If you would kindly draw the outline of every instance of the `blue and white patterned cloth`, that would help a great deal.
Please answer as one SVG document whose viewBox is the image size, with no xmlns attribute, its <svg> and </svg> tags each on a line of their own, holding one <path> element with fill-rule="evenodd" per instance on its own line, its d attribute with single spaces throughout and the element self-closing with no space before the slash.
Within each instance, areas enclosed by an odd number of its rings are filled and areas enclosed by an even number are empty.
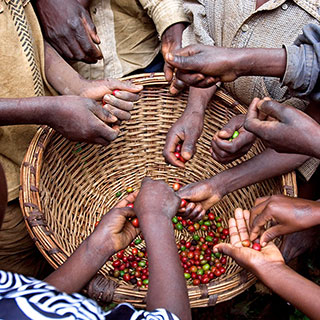
<svg viewBox="0 0 320 320">
<path fill-rule="evenodd" d="M 59 291 L 51 285 L 33 278 L 0 270 L 0 319 L 20 320 L 30 319 L 35 320 L 58 319 L 72 320 L 75 319 L 104 319 L 111 320 L 116 319 L 145 320 L 179 320 L 176 316 L 163 309 L 157 309 L 151 312 L 135 310 L 131 305 L 125 303 L 119 305 L 111 311 L 106 312 L 101 309 L 96 302 L 77 293 L 71 294 L 67 294 Z"/>
</svg>

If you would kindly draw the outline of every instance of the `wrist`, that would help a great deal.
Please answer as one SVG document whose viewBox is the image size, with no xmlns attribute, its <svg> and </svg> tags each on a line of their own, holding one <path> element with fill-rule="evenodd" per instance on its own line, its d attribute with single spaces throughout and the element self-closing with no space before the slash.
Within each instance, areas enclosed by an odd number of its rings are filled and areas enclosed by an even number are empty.
<svg viewBox="0 0 320 320">
<path fill-rule="evenodd" d="M 173 233 L 172 221 L 171 218 L 165 215 L 161 214 L 155 215 L 151 215 L 149 214 L 139 218 L 139 220 L 140 228 L 144 236 L 144 237 L 148 237 L 148 235 L 154 237 L 155 234 L 153 229 L 154 229 L 158 230 L 156 232 L 167 230 L 172 230 Z"/>
<path fill-rule="evenodd" d="M 221 199 L 226 195 L 235 190 L 230 190 L 228 182 L 231 178 L 229 180 L 229 177 L 228 170 L 227 170 L 217 174 L 208 180 L 211 188 L 216 195 Z"/>
<path fill-rule="evenodd" d="M 238 77 L 243 76 L 270 76 L 277 77 L 281 78 L 284 74 L 286 66 L 286 53 L 285 49 L 253 48 L 244 49 L 240 48 L 241 49 L 234 49 L 234 57 L 235 58 L 231 59 L 232 63 L 232 67 L 235 71 Z"/>
<path fill-rule="evenodd" d="M 96 255 L 97 259 L 106 259 L 106 260 L 116 252 L 114 248 L 113 242 L 108 229 L 105 229 L 98 226 L 94 232 L 87 238 L 88 242 L 88 250 Z"/>
<path fill-rule="evenodd" d="M 266 261 L 262 264 L 256 264 L 252 267 L 251 272 L 256 275 L 259 280 L 269 287 L 272 287 L 272 280 L 275 279 L 275 276 L 279 275 L 286 272 L 289 268 L 285 263 L 281 262 L 274 262 Z"/>
</svg>

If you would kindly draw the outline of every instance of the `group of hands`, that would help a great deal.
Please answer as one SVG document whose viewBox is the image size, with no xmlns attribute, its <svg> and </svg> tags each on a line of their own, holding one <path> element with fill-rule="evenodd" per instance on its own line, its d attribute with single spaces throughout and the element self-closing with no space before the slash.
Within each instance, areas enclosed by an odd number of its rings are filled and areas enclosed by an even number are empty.
<svg viewBox="0 0 320 320">
<path fill-rule="evenodd" d="M 312 214 L 307 202 L 297 198 L 287 202 L 287 197 L 277 195 L 257 199 L 255 205 L 250 211 L 237 208 L 234 213 L 234 217 L 229 219 L 229 225 L 230 243 L 218 243 L 213 250 L 231 256 L 238 264 L 256 274 L 269 265 L 286 264 L 279 250 L 272 240 L 281 235 L 287 234 L 306 229 L 312 225 L 312 220 L 307 217 Z M 160 218 L 168 221 L 168 227 L 172 226 L 171 219 L 176 215 L 195 221 L 200 220 L 201 216 L 188 215 L 179 208 L 183 192 L 182 188 L 176 192 L 163 180 L 153 180 L 146 176 L 142 181 L 140 190 L 130 194 L 120 202 L 103 217 L 94 232 L 100 232 L 112 246 L 112 254 L 127 247 L 140 232 L 147 233 L 150 225 L 155 223 Z M 247 240 L 254 242 L 260 242 L 262 248 L 261 252 L 242 246 L 242 241 Z M 134 227 L 129 220 L 136 216 L 139 220 L 139 228 Z M 302 206 L 307 214 L 303 215 L 294 209 Z M 266 230 L 264 225 L 272 220 L 273 225 Z M 128 203 L 134 203 L 134 208 L 128 207 Z"/>
<path fill-rule="evenodd" d="M 261 100 L 257 98 L 251 102 L 247 115 L 239 115 L 233 118 L 219 131 L 214 134 L 210 149 L 213 159 L 221 163 L 228 163 L 248 152 L 257 137 L 261 139 L 266 146 L 270 146 L 278 152 L 310 154 L 309 134 L 317 123 L 304 113 L 290 106 L 282 105 L 267 98 Z M 49 117 L 48 124 L 69 139 L 106 145 L 118 136 L 120 121 L 130 119 L 130 112 L 133 108 L 133 103 L 139 99 L 139 93 L 143 87 L 130 82 L 111 79 L 94 81 L 84 80 L 85 84 L 79 96 L 59 96 L 59 107 L 54 110 L 54 117 Z M 282 256 L 271 240 L 280 235 L 294 232 L 311 226 L 302 219 L 298 209 L 308 207 L 305 200 L 287 198 L 280 195 L 258 199 L 250 214 L 247 210 L 236 209 L 235 219 L 230 219 L 229 223 L 231 244 L 218 244 L 218 249 L 232 256 L 242 265 L 250 269 L 250 265 L 259 265 L 258 261 L 263 262 L 274 259 L 283 264 Z M 201 219 L 205 212 L 225 195 L 222 184 L 217 183 L 218 176 L 214 181 L 210 179 L 188 185 L 174 193 L 165 183 L 147 180 L 143 182 L 139 194 L 134 193 L 122 201 L 104 217 L 98 228 L 107 228 L 116 252 L 125 246 L 140 232 L 128 222 L 127 218 L 136 215 L 143 222 L 145 215 L 161 214 L 170 219 L 177 213 L 181 197 L 190 203 L 179 213 L 186 218 Z M 210 87 L 220 81 L 232 81 L 243 74 L 238 65 L 231 62 L 237 60 L 233 55 L 238 52 L 224 48 L 196 45 L 181 48 L 181 34 L 186 25 L 179 23 L 168 28 L 162 36 L 162 53 L 165 59 L 164 71 L 166 79 L 171 82 L 170 91 L 173 95 L 179 93 L 186 85 L 204 88 Z M 46 14 L 58 8 L 56 1 L 42 0 L 36 2 L 38 14 L 45 34 L 57 51 L 66 59 L 95 63 L 103 56 L 98 46 L 100 41 L 89 13 L 89 0 L 70 0 L 65 10 L 57 15 Z M 165 147 L 163 153 L 166 161 L 176 166 L 185 167 L 184 163 L 178 160 L 174 155 L 177 144 L 182 143 L 181 156 L 187 161 L 193 157 L 196 151 L 196 143 L 202 133 L 204 117 L 203 113 L 190 113 L 186 111 L 168 132 Z M 263 247 L 262 253 L 242 247 L 241 241 L 249 238 L 254 241 L 261 235 L 260 240 Z M 147 210 L 156 203 L 160 203 L 164 196 L 167 203 L 175 202 L 176 206 L 167 207 L 157 206 L 156 210 Z M 270 220 L 275 220 L 278 224 L 263 232 L 263 225 Z M 151 183 L 159 192 L 149 197 Z M 134 211 L 126 206 L 128 202 L 135 202 Z M 235 130 L 239 131 L 239 136 L 229 141 Z"/>
</svg>

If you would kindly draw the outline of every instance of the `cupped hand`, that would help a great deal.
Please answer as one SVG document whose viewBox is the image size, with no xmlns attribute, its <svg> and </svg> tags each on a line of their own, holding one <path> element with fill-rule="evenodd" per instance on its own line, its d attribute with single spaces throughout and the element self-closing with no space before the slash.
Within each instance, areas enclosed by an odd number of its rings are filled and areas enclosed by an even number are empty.
<svg viewBox="0 0 320 320">
<path fill-rule="evenodd" d="M 219 175 L 213 176 L 213 178 L 190 184 L 185 186 L 178 191 L 177 194 L 181 199 L 187 200 L 188 204 L 185 208 L 179 209 L 179 215 L 183 216 L 185 219 L 198 220 L 202 219 L 208 209 L 221 200 L 224 195 L 223 186 L 219 181 Z"/>
<path fill-rule="evenodd" d="M 273 242 L 268 243 L 260 252 L 248 247 L 243 247 L 242 241 L 249 239 L 248 229 L 250 212 L 247 210 L 243 210 L 238 207 L 235 211 L 235 218 L 229 219 L 229 225 L 230 243 L 222 243 L 218 244 L 214 247 L 214 251 L 223 253 L 231 257 L 241 266 L 255 274 L 264 272 L 262 268 L 267 268 L 271 265 L 277 265 L 285 263 L 283 258 L 278 248 L 274 244 Z"/>
<path fill-rule="evenodd" d="M 163 152 L 163 156 L 165 157 L 166 161 L 178 167 L 184 168 L 185 164 L 175 156 L 176 148 L 178 144 L 182 145 L 181 151 L 181 155 L 185 161 L 190 160 L 196 152 L 196 145 L 197 141 L 201 135 L 203 128 L 204 114 L 200 112 L 186 112 L 176 121 L 170 129 L 167 134 L 165 146 Z"/>
<path fill-rule="evenodd" d="M 117 137 L 119 133 L 119 127 L 113 124 L 118 120 L 94 100 L 77 96 L 60 96 L 58 97 L 50 97 L 52 102 L 46 112 L 46 123 L 68 139 L 74 141 L 78 141 L 96 144 L 108 145 L 109 142 Z"/>
<path fill-rule="evenodd" d="M 223 128 L 214 135 L 211 144 L 211 149 L 210 149 L 213 159 L 221 163 L 228 163 L 233 161 L 239 158 L 248 152 L 252 146 L 255 140 L 255 135 L 251 133 L 244 129 L 243 125 L 246 117 L 245 115 L 238 115 L 230 119 L 230 120 Z M 232 137 L 235 131 L 238 131 L 239 134 L 236 138 L 232 139 Z"/>
<path fill-rule="evenodd" d="M 153 180 L 149 177 L 145 177 L 142 182 L 140 190 L 135 202 L 134 210 L 138 218 L 142 228 L 146 221 L 150 221 L 156 219 L 162 219 L 167 218 L 171 221 L 171 220 L 176 214 L 178 210 L 181 200 L 175 193 L 172 188 L 170 188 L 168 184 L 161 180 Z"/>
<path fill-rule="evenodd" d="M 132 208 L 127 207 L 128 204 L 134 202 L 138 192 L 134 192 L 121 201 L 103 217 L 94 232 L 101 232 L 112 245 L 112 251 L 117 252 L 127 247 L 141 231 L 138 228 L 134 227 L 132 223 L 127 219 L 134 217 L 135 213 Z"/>
<path fill-rule="evenodd" d="M 305 113 L 291 106 L 281 104 L 268 98 L 262 100 L 255 98 L 250 105 L 244 125 L 245 129 L 253 133 L 257 136 L 262 139 L 265 144 L 279 152 L 292 153 L 297 153 L 309 155 L 314 155 L 314 133 L 319 132 L 319 124 Z"/>
<path fill-rule="evenodd" d="M 88 63 L 95 63 L 103 57 L 100 49 L 95 45 L 100 43 L 100 40 L 98 36 L 87 7 L 82 2 L 84 1 L 70 0 L 66 1 L 62 0 L 37 0 L 35 3 L 39 19 L 46 38 L 50 43 L 59 53 L 62 56 L 68 60 L 82 61 Z"/>
<path fill-rule="evenodd" d="M 143 89 L 143 85 L 136 85 L 129 81 L 122 81 L 114 79 L 106 79 L 104 80 L 86 81 L 80 94 L 81 96 L 93 99 L 97 101 L 103 101 L 104 106 L 102 107 L 120 120 L 129 120 L 131 116 L 130 112 L 133 108 L 133 103 L 139 99 L 139 92 Z"/>
<path fill-rule="evenodd" d="M 260 240 L 262 246 L 266 246 L 266 244 L 279 236 L 292 233 L 306 229 L 318 224 L 319 222 L 317 218 L 320 216 L 320 203 L 313 201 L 297 198 L 292 198 L 281 195 L 272 195 L 274 196 L 259 198 L 257 199 L 255 205 L 251 210 L 250 221 L 250 239 L 254 240 L 262 233 Z M 270 221 L 277 223 L 266 230 L 265 231 L 264 225 Z"/>
</svg>

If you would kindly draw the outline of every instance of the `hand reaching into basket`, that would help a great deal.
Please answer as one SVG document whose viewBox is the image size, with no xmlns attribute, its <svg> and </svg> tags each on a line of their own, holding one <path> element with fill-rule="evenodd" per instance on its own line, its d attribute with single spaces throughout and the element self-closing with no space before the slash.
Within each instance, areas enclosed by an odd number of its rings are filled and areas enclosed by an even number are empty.
<svg viewBox="0 0 320 320">
<path fill-rule="evenodd" d="M 144 87 L 140 85 L 136 85 L 129 81 L 122 81 L 114 79 L 107 79 L 103 80 L 93 80 L 95 81 L 86 80 L 80 95 L 81 96 L 93 99 L 103 104 L 103 108 L 109 112 L 120 120 L 129 120 L 131 116 L 130 112 L 133 108 L 133 103 L 139 99 L 139 93 Z"/>
<path fill-rule="evenodd" d="M 233 161 L 239 158 L 248 152 L 254 142 L 256 138 L 254 134 L 245 130 L 243 126 L 246 116 L 244 115 L 237 115 L 230 119 L 230 121 L 219 131 L 214 135 L 211 144 L 211 149 L 210 149 L 213 159 L 221 163 L 228 163 Z M 233 138 L 234 134 L 237 133 L 237 136 Z"/>
<path fill-rule="evenodd" d="M 138 192 L 135 192 L 130 194 L 122 200 L 102 218 L 95 231 L 96 232 L 101 232 L 101 236 L 104 235 L 105 241 L 110 243 L 112 246 L 113 253 L 117 252 L 127 247 L 134 239 L 140 232 L 139 228 L 134 227 L 132 223 L 127 219 L 135 217 L 135 213 L 132 208 L 126 206 L 129 204 L 134 202 Z"/>
<path fill-rule="evenodd" d="M 197 220 L 201 220 L 204 215 L 208 209 L 221 200 L 225 193 L 223 188 L 225 184 L 221 184 L 219 174 L 209 179 L 187 185 L 180 189 L 177 194 L 181 199 L 185 199 L 189 202 L 185 208 L 179 209 L 179 213 L 186 219 Z"/>
<path fill-rule="evenodd" d="M 137 193 L 132 193 L 120 202 L 104 216 L 94 231 L 89 237 L 85 239 L 79 247 L 61 267 L 46 278 L 45 281 L 53 285 L 60 290 L 69 293 L 80 291 L 85 285 L 105 263 L 109 257 L 118 251 L 127 247 L 132 240 L 138 235 L 139 229 L 134 227 L 127 218 L 136 216 L 132 208 L 127 207 L 128 203 L 132 203 L 135 199 Z"/>
<path fill-rule="evenodd" d="M 273 242 L 269 242 L 261 251 L 257 251 L 251 248 L 242 245 L 247 243 L 249 238 L 249 211 L 238 208 L 235 211 L 235 219 L 231 218 L 229 221 L 230 244 L 224 243 L 217 244 L 214 248 L 214 250 L 221 252 L 232 257 L 238 264 L 247 269 L 257 276 L 259 280 L 284 299 L 292 304 L 312 319 L 318 318 L 320 307 L 317 299 L 314 299 L 314 297 L 320 296 L 320 287 L 297 273 L 293 270 L 286 266 L 283 258 L 279 250 Z"/>
<path fill-rule="evenodd" d="M 305 113 L 291 106 L 281 104 L 268 98 L 262 100 L 255 98 L 250 105 L 244 126 L 249 131 L 261 138 L 267 146 L 269 146 L 279 152 L 304 154 L 320 158 L 319 143 L 320 145 L 320 128 L 319 124 Z"/>
<path fill-rule="evenodd" d="M 176 121 L 167 133 L 166 142 L 163 152 L 163 156 L 164 156 L 167 162 L 178 167 L 184 168 L 185 166 L 184 162 L 183 162 L 175 156 L 176 151 L 177 147 L 180 143 L 182 144 L 181 151 L 181 155 L 185 162 L 191 159 L 196 152 L 196 145 L 197 141 L 201 135 L 203 128 L 204 114 L 201 112 L 190 112 L 186 109 L 182 116 Z"/>
<path fill-rule="evenodd" d="M 249 231 L 248 227 L 249 225 L 250 213 L 248 210 L 244 210 L 237 208 L 234 213 L 235 217 L 229 220 L 229 224 L 230 244 L 224 243 L 217 244 L 214 248 L 215 252 L 220 252 L 230 256 L 241 266 L 256 274 L 260 272 L 262 268 L 268 268 L 268 265 L 278 264 L 280 265 L 285 263 L 280 251 L 272 242 L 268 243 L 261 251 L 258 251 L 243 245 L 249 238 Z"/>
<path fill-rule="evenodd" d="M 176 214 L 178 210 L 181 200 L 176 194 L 173 189 L 168 186 L 168 184 L 161 180 L 153 180 L 149 177 L 145 177 L 142 182 L 140 190 L 135 202 L 134 206 L 134 210 L 136 213 L 143 232 L 145 226 L 150 220 L 157 219 L 165 220 L 166 219 L 171 222 L 171 220 Z"/>
<path fill-rule="evenodd" d="M 258 198 L 255 203 L 255 207 L 251 208 L 250 223 L 250 240 L 254 240 L 262 233 L 260 240 L 262 247 L 268 245 L 266 244 L 279 236 L 292 233 L 310 228 L 313 226 L 320 224 L 320 202 L 307 200 L 298 198 L 292 198 L 280 195 L 272 195 L 274 196 Z M 266 230 L 265 230 L 264 226 L 269 220 L 277 223 Z"/>
<path fill-rule="evenodd" d="M 190 160 L 196 152 L 196 144 L 202 132 L 204 119 L 205 115 L 205 111 L 209 102 L 216 91 L 216 86 L 206 89 L 190 88 L 189 93 L 187 106 L 182 115 L 171 127 L 167 134 L 165 148 L 164 146 L 163 155 L 168 163 L 183 168 L 185 167 L 184 163 Z M 177 147 L 180 143 L 182 144 L 181 149 L 181 155 L 184 161 L 177 158 L 175 154 Z"/>
<path fill-rule="evenodd" d="M 161 307 L 166 309 L 175 314 L 181 319 L 190 320 L 191 316 L 190 308 L 186 284 L 178 253 L 171 219 L 177 212 L 181 200 L 169 186 L 163 181 L 154 181 L 150 178 L 144 178 L 138 195 L 135 201 L 134 210 L 138 218 L 147 247 L 149 266 L 149 288 L 147 296 L 147 307 L 149 311 Z"/>
</svg>

